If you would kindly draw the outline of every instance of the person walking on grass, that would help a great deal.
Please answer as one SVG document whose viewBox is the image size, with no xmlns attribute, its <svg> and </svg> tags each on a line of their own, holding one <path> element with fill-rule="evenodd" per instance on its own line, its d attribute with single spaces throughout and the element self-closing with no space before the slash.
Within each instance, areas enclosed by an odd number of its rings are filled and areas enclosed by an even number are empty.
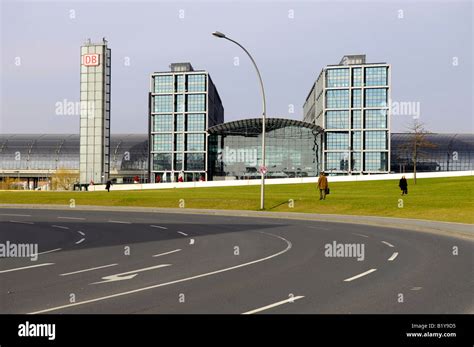
<svg viewBox="0 0 474 347">
<path fill-rule="evenodd" d="M 320 199 L 318 200 L 325 200 L 326 196 L 326 193 L 329 187 L 328 186 L 328 181 L 323 171 L 321 171 L 318 180 L 318 187 L 320 194 Z"/>
<path fill-rule="evenodd" d="M 109 179 L 106 183 L 106 187 L 105 187 L 108 192 L 110 192 L 110 188 L 112 185 L 112 183 Z"/>
<path fill-rule="evenodd" d="M 408 194 L 407 188 L 408 190 L 408 184 L 406 179 L 403 175 L 399 182 L 399 186 L 402 192 L 401 194 L 402 196 Z"/>
</svg>

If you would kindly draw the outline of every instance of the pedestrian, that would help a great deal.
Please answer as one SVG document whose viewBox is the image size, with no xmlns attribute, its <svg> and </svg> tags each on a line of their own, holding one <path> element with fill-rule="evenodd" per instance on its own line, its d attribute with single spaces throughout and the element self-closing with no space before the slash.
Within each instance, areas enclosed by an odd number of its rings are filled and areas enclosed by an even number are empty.
<svg viewBox="0 0 474 347">
<path fill-rule="evenodd" d="M 178 182 L 184 182 L 184 172 L 181 171 L 178 176 Z"/>
<path fill-rule="evenodd" d="M 402 192 L 401 194 L 402 196 L 408 194 L 407 188 L 408 190 L 408 184 L 406 179 L 403 175 L 399 182 L 399 186 Z"/>
<path fill-rule="evenodd" d="M 106 183 L 106 187 L 105 187 L 108 192 L 110 192 L 110 188 L 112 185 L 112 183 L 109 179 Z"/>
<path fill-rule="evenodd" d="M 320 200 L 325 200 L 327 194 L 329 189 L 328 185 L 328 181 L 323 171 L 321 171 L 318 180 L 318 186 L 320 194 Z"/>
</svg>

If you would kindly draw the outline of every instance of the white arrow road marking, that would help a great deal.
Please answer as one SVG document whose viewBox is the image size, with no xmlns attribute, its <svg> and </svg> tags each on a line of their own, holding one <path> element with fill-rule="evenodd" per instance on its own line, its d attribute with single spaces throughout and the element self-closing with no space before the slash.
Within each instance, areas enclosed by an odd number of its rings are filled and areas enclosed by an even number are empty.
<svg viewBox="0 0 474 347">
<path fill-rule="evenodd" d="M 188 236 L 189 235 L 185 233 L 180 231 L 178 231 L 176 232 L 184 236 Z"/>
<path fill-rule="evenodd" d="M 69 227 L 62 226 L 56 225 L 52 225 L 52 227 L 63 229 L 69 229 Z"/>
<path fill-rule="evenodd" d="M 126 280 L 134 278 L 140 272 L 151 270 L 159 268 L 171 266 L 171 264 L 162 264 L 154 266 L 145 268 L 144 268 L 113 275 L 102 277 L 103 281 L 95 282 L 90 284 L 95 284 L 106 283 L 116 281 Z"/>
<path fill-rule="evenodd" d="M 93 270 L 105 268 L 115 266 L 119 264 L 110 264 L 108 265 L 107 265 L 91 268 L 76 271 L 62 274 L 59 275 L 62 276 L 66 276 L 75 274 L 89 271 L 93 271 Z"/>
<path fill-rule="evenodd" d="M 9 222 L 13 223 L 26 224 L 35 224 L 32 222 L 20 221 L 10 220 Z"/>
<path fill-rule="evenodd" d="M 38 253 L 38 255 L 40 255 L 50 253 L 61 250 L 63 248 L 59 248 L 51 250 L 50 250 Z"/>
<path fill-rule="evenodd" d="M 155 225 L 150 225 L 150 227 L 162 229 L 168 229 L 166 227 Z"/>
<path fill-rule="evenodd" d="M 390 258 L 389 257 L 388 261 L 392 261 L 398 256 L 398 252 L 394 252 Z"/>
<path fill-rule="evenodd" d="M 85 218 L 79 217 L 58 217 L 56 218 L 61 219 L 76 220 L 85 220 Z"/>
<path fill-rule="evenodd" d="M 0 273 L 4 273 L 16 271 L 33 268 L 46 266 L 53 265 L 55 264 L 53 263 L 42 263 L 44 264 L 40 264 L 29 266 L 17 268 L 5 270 L 0 271 Z"/>
<path fill-rule="evenodd" d="M 380 241 L 390 247 L 393 247 L 391 248 L 395 247 L 395 246 L 385 241 Z"/>
<path fill-rule="evenodd" d="M 193 245 L 195 243 L 194 239 L 190 239 L 190 243 L 188 244 Z"/>
<path fill-rule="evenodd" d="M 256 313 L 276 307 L 287 303 L 291 303 L 299 299 L 304 298 L 304 296 L 297 296 L 284 300 L 280 301 L 276 303 L 272 304 L 259 308 L 243 313 L 241 314 L 247 315 Z"/>
<path fill-rule="evenodd" d="M 348 278 L 343 281 L 348 282 L 349 282 L 364 276 L 373 272 L 377 270 L 378 269 L 371 269 L 367 271 L 355 276 Z"/>
<path fill-rule="evenodd" d="M 287 244 L 286 248 L 269 256 L 245 263 L 230 267 L 221 269 L 214 271 L 197 275 L 163 283 L 153 285 L 132 290 L 95 298 L 86 300 L 79 302 L 44 309 L 39 311 L 31 312 L 28 314 L 38 314 L 55 311 L 76 306 L 83 305 L 106 300 L 109 299 L 124 296 L 153 289 L 171 285 L 178 283 L 185 282 L 221 273 L 248 266 L 274 258 L 287 252 L 292 248 L 291 242 L 280 236 L 265 232 L 260 231 L 259 233 L 269 235 L 281 239 Z"/>
<path fill-rule="evenodd" d="M 181 249 L 177 249 L 175 250 L 159 254 L 154 255 L 151 257 L 157 257 L 165 255 L 170 254 L 181 251 Z"/>
</svg>

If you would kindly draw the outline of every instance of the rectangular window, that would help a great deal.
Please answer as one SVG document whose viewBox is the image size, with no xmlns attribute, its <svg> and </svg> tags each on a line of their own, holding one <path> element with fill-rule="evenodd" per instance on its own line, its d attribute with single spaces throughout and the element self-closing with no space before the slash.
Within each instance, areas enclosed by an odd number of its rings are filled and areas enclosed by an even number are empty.
<svg viewBox="0 0 474 347">
<path fill-rule="evenodd" d="M 154 115 L 153 118 L 152 128 L 152 132 L 172 132 L 173 130 L 173 116 L 170 114 L 163 114 L 161 115 Z"/>
<path fill-rule="evenodd" d="M 326 129 L 345 129 L 349 128 L 349 112 L 347 111 L 327 111 L 325 120 L 326 122 L 326 126 L 325 124 Z"/>
<path fill-rule="evenodd" d="M 386 107 L 387 105 L 387 89 L 383 88 L 371 88 L 369 89 L 365 89 L 365 104 L 364 102 L 365 107 Z"/>
<path fill-rule="evenodd" d="M 169 171 L 172 169 L 171 162 L 172 157 L 171 154 L 167 153 L 155 153 L 157 154 L 153 154 L 153 170 L 158 171 Z"/>
<path fill-rule="evenodd" d="M 366 152 L 364 156 L 364 161 L 365 171 L 387 171 L 387 163 L 388 153 L 386 152 Z"/>
<path fill-rule="evenodd" d="M 206 75 L 204 74 L 192 74 L 187 76 L 187 88 L 188 92 L 205 92 L 206 90 Z"/>
<path fill-rule="evenodd" d="M 327 90 L 326 93 L 326 107 L 329 108 L 349 108 L 349 90 Z"/>
<path fill-rule="evenodd" d="M 362 148 L 362 132 L 360 131 L 356 131 L 352 132 L 352 150 L 356 151 L 360 151 Z"/>
<path fill-rule="evenodd" d="M 362 68 L 353 68 L 352 71 L 352 84 L 354 87 L 358 87 L 362 86 Z"/>
<path fill-rule="evenodd" d="M 361 152 L 352 152 L 351 157 L 352 155 L 352 160 L 351 164 L 352 168 L 352 171 L 360 171 L 362 170 L 361 161 Z"/>
<path fill-rule="evenodd" d="M 190 112 L 205 112 L 206 110 L 206 94 L 189 94 L 191 95 L 187 95 L 187 111 Z"/>
<path fill-rule="evenodd" d="M 184 112 L 185 110 L 184 99 L 184 95 L 180 94 L 175 96 L 175 112 Z"/>
<path fill-rule="evenodd" d="M 184 80 L 185 82 L 184 75 L 176 75 L 176 92 L 184 92 L 185 90 L 185 85 Z"/>
<path fill-rule="evenodd" d="M 349 167 L 349 156 L 348 152 L 326 152 L 325 157 L 325 166 L 327 171 L 348 171 Z"/>
<path fill-rule="evenodd" d="M 369 129 L 382 128 L 387 128 L 387 110 L 385 109 L 382 109 L 378 110 L 365 110 L 365 125 L 364 123 L 365 128 Z"/>
<path fill-rule="evenodd" d="M 186 126 L 187 131 L 205 131 L 205 114 L 188 114 L 187 117 L 187 128 Z"/>
<path fill-rule="evenodd" d="M 158 96 L 153 96 L 153 101 L 154 107 L 153 112 L 173 112 L 173 96 L 171 95 L 156 95 Z"/>
<path fill-rule="evenodd" d="M 381 150 L 385 150 L 388 148 L 387 145 L 387 132 L 385 131 L 365 131 L 365 134 L 364 149 Z"/>
<path fill-rule="evenodd" d="M 349 136 L 348 132 L 327 132 L 326 135 L 326 149 L 329 150 L 347 150 L 349 147 Z"/>
<path fill-rule="evenodd" d="M 349 68 L 337 68 L 333 69 L 327 69 L 326 72 L 326 87 L 349 87 Z"/>
<path fill-rule="evenodd" d="M 366 68 L 365 69 L 365 85 L 368 86 L 383 86 L 387 85 L 387 67 L 368 67 Z"/>
<path fill-rule="evenodd" d="M 360 129 L 362 126 L 361 111 L 359 110 L 353 110 L 352 113 L 352 128 L 355 129 Z"/>
<path fill-rule="evenodd" d="M 352 107 L 354 108 L 358 108 L 362 106 L 362 102 L 361 98 L 362 94 L 361 93 L 361 89 L 353 89 L 352 92 Z"/>
<path fill-rule="evenodd" d="M 176 115 L 175 116 L 175 131 L 181 132 L 184 131 L 184 119 L 183 114 L 178 114 Z"/>
<path fill-rule="evenodd" d="M 204 151 L 205 149 L 205 134 L 187 134 L 186 137 L 186 150 L 189 151 Z"/>
<path fill-rule="evenodd" d="M 173 79 L 173 75 L 161 75 L 157 76 L 154 76 L 154 92 L 157 93 L 172 93 L 174 90 Z"/>
<path fill-rule="evenodd" d="M 160 152 L 168 152 L 172 151 L 172 146 L 173 144 L 172 139 L 172 135 L 170 134 L 156 134 L 158 135 L 153 135 L 153 151 Z"/>
<path fill-rule="evenodd" d="M 205 157 L 204 153 L 187 153 L 186 156 L 186 166 L 185 170 L 192 171 L 201 171 L 205 169 L 205 165 L 204 161 Z"/>
</svg>

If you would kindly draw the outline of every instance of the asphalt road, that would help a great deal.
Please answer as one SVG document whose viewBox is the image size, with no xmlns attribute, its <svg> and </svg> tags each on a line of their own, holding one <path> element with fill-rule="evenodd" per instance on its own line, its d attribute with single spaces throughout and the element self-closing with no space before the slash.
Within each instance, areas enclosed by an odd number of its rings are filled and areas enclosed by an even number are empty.
<svg viewBox="0 0 474 347">
<path fill-rule="evenodd" d="M 6 313 L 289 313 L 474 313 L 474 241 L 407 230 L 350 224 L 277 219 L 155 213 L 25 209 L 0 209 L 0 244 L 13 243 L 38 244 L 40 254 L 36 261 L 23 257 L 0 258 L 0 313 Z M 328 257 L 327 250 L 333 243 L 352 246 L 365 250 L 357 256 L 346 252 L 339 257 Z"/>
</svg>

